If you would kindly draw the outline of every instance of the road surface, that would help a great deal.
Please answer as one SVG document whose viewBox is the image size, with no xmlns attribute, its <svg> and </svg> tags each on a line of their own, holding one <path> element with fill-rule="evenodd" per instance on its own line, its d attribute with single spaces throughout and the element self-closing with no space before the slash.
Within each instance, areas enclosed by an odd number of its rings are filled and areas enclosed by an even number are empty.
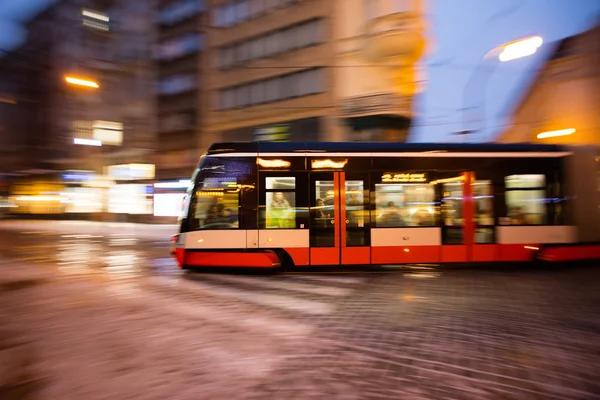
<svg viewBox="0 0 600 400">
<path fill-rule="evenodd" d="M 70 222 L 1 221 L 0 232 L 0 398 L 71 399 L 423 399 L 600 399 L 600 272 L 591 267 L 554 271 L 517 271 L 417 269 L 382 273 L 253 275 L 181 272 L 168 254 L 169 238 L 176 230 L 175 226 Z"/>
</svg>

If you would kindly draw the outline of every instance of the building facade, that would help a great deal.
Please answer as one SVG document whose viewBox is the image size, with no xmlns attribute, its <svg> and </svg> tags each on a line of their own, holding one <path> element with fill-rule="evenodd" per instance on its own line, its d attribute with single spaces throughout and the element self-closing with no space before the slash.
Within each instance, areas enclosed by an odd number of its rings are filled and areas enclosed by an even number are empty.
<svg viewBox="0 0 600 400">
<path fill-rule="evenodd" d="M 415 92 L 415 67 L 424 49 L 422 0 L 213 0 L 210 5 L 210 22 L 206 32 L 210 56 L 206 57 L 205 118 L 200 143 L 202 149 L 217 141 L 277 140 L 288 141 L 341 141 L 406 140 L 411 117 L 411 99 Z"/>
<path fill-rule="evenodd" d="M 162 0 L 158 3 L 157 18 L 157 41 L 154 54 L 158 72 L 157 96 L 158 100 L 158 120 L 157 175 L 158 180 L 174 180 L 188 178 L 197 163 L 200 151 L 198 145 L 202 122 L 202 86 L 203 52 L 205 39 L 203 33 L 206 17 L 204 0 Z"/>
<path fill-rule="evenodd" d="M 556 44 L 550 57 L 529 89 L 513 110 L 513 120 L 510 127 L 498 137 L 497 141 L 502 143 L 529 142 L 563 144 L 600 144 L 600 89 L 600 28 L 600 24 L 596 24 L 594 27 L 582 33 L 562 40 Z"/>
<path fill-rule="evenodd" d="M 40 213 L 51 212 L 93 213 L 97 212 L 122 213 L 126 208 L 121 203 L 125 197 L 140 199 L 133 208 L 139 213 L 151 212 L 145 187 L 131 182 L 154 178 L 154 159 L 156 126 L 154 97 L 156 80 L 150 54 L 154 39 L 154 15 L 146 0 L 60 0 L 32 19 L 26 26 L 28 35 L 24 44 L 13 52 L 21 65 L 12 62 L 11 73 L 2 75 L 2 81 L 18 78 L 18 84 L 10 87 L 10 96 L 15 99 L 15 112 L 10 124 L 10 137 L 17 138 L 12 144 L 19 155 L 11 168 L 18 176 L 10 193 L 22 203 L 18 208 L 21 213 L 34 208 Z"/>
</svg>

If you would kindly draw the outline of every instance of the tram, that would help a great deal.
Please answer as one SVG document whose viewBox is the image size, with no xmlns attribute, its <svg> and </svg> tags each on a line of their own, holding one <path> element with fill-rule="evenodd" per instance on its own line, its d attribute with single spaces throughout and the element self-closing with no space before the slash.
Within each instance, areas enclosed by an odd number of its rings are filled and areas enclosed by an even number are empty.
<svg viewBox="0 0 600 400">
<path fill-rule="evenodd" d="M 180 232 L 173 237 L 172 252 L 181 268 L 206 267 L 253 267 L 260 268 L 368 265 L 395 265 L 425 263 L 479 263 L 547 261 L 570 261 L 600 258 L 600 170 L 600 149 L 593 147 L 569 147 L 549 145 L 360 143 L 239 142 L 213 144 L 200 161 L 187 192 L 180 221 Z"/>
</svg>

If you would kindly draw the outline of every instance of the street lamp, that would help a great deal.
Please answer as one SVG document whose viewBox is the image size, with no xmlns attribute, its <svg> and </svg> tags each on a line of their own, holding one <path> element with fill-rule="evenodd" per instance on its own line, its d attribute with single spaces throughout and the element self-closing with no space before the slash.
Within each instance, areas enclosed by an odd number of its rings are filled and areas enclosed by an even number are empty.
<svg viewBox="0 0 600 400">
<path fill-rule="evenodd" d="M 70 76 L 66 76 L 65 79 L 66 82 L 73 85 L 82 86 L 96 89 L 99 88 L 99 84 L 91 80 L 87 79 L 78 78 Z"/>
<path fill-rule="evenodd" d="M 467 124 L 468 120 L 466 112 L 470 111 L 474 113 L 480 108 L 484 114 L 483 107 L 485 100 L 485 94 L 488 82 L 498 63 L 489 63 L 496 58 L 501 62 L 506 62 L 533 55 L 543 45 L 543 39 L 539 36 L 533 36 L 502 44 L 491 49 L 485 54 L 466 84 L 463 99 L 463 125 L 465 129 L 458 134 L 470 134 L 476 132 L 478 129 L 468 129 Z M 483 115 L 478 117 L 476 114 L 474 120 L 479 121 L 484 120 Z M 467 104 L 474 99 L 474 105 L 469 107 Z"/>
<path fill-rule="evenodd" d="M 564 129 L 552 131 L 543 132 L 538 134 L 536 138 L 540 139 L 555 137 L 564 136 L 570 135 L 576 132 L 576 129 L 572 128 L 568 128 L 570 129 Z"/>
</svg>

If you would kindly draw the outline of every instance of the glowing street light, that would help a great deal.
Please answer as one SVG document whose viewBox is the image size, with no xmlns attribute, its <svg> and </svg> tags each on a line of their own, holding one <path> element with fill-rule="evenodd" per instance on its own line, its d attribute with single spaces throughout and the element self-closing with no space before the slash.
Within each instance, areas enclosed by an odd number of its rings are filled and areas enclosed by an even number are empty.
<svg viewBox="0 0 600 400">
<path fill-rule="evenodd" d="M 77 78 L 68 76 L 66 76 L 65 79 L 66 82 L 75 85 L 98 89 L 99 87 L 98 83 L 95 82 L 90 80 Z"/>
<path fill-rule="evenodd" d="M 570 135 L 576 132 L 576 129 L 572 128 L 568 128 L 570 129 L 566 129 L 551 131 L 543 132 L 537 135 L 537 138 L 540 139 L 555 137 L 564 136 Z"/>
<path fill-rule="evenodd" d="M 534 54 L 541 47 L 543 43 L 543 39 L 538 36 L 532 37 L 518 40 L 499 47 L 503 50 L 498 57 L 501 62 L 505 62 L 529 56 Z"/>
</svg>

